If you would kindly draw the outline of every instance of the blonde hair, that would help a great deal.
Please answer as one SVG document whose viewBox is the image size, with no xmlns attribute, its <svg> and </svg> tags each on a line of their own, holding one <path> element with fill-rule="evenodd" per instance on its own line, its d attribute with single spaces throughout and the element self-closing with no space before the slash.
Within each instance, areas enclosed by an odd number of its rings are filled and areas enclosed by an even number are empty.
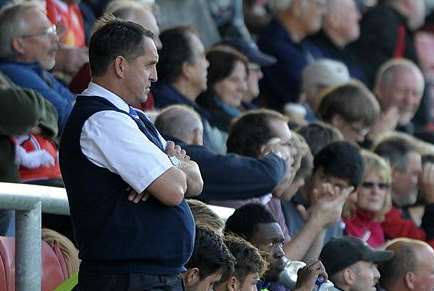
<svg viewBox="0 0 434 291">
<path fill-rule="evenodd" d="M 223 234 L 224 223 L 222 219 L 204 203 L 198 200 L 192 199 L 186 199 L 187 202 L 192 212 L 196 225 L 200 226 L 204 226 L 209 228 L 215 232 L 219 234 Z"/>
<path fill-rule="evenodd" d="M 66 274 L 69 279 L 73 274 L 78 273 L 79 269 L 80 261 L 78 257 L 78 251 L 72 242 L 68 238 L 61 234 L 51 229 L 43 228 L 42 231 L 42 239 L 46 242 L 53 248 L 58 248 L 60 251 L 65 261 L 67 274 Z"/>
<path fill-rule="evenodd" d="M 392 184 L 392 177 L 391 168 L 388 161 L 373 152 L 365 150 L 362 150 L 362 155 L 365 165 L 364 179 L 368 174 L 372 174 L 378 175 L 381 180 L 385 183 Z M 383 206 L 381 210 L 375 214 L 374 219 L 377 221 L 383 221 L 387 212 L 390 210 L 392 203 L 391 193 L 389 188 L 384 198 Z"/>
</svg>

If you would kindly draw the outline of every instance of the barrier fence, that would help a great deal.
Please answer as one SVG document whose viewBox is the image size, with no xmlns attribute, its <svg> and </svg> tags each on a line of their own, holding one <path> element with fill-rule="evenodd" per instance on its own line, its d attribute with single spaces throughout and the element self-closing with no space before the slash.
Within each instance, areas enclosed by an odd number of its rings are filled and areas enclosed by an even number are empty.
<svg viewBox="0 0 434 291">
<path fill-rule="evenodd" d="M 41 291 L 41 212 L 62 215 L 69 215 L 69 207 L 65 189 L 61 188 L 23 184 L 7 183 L 0 183 L 0 209 L 11 210 L 16 210 L 15 218 L 16 222 L 15 227 L 15 285 L 17 291 Z M 225 220 L 232 214 L 234 210 L 229 208 L 214 206 L 208 206 Z"/>
</svg>

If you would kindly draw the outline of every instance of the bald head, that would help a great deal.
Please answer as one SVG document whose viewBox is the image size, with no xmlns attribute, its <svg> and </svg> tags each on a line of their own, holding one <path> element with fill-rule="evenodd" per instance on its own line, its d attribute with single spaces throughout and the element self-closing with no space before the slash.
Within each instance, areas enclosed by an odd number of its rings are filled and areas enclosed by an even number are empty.
<svg viewBox="0 0 434 291">
<path fill-rule="evenodd" d="M 162 110 L 155 121 L 155 125 L 161 134 L 168 137 L 172 137 L 178 139 L 187 144 L 203 145 L 203 126 L 200 115 L 191 108 L 183 105 L 172 105 Z"/>
<path fill-rule="evenodd" d="M 151 31 L 154 35 L 153 39 L 157 48 L 157 49 L 161 49 L 162 45 L 159 37 L 160 33 L 159 27 L 156 19 L 153 13 L 153 8 L 149 5 L 145 5 L 134 1 L 126 0 L 121 1 L 114 1 L 112 5 L 107 7 L 105 13 L 109 13 L 119 18 L 139 24 L 145 28 Z"/>
<path fill-rule="evenodd" d="M 344 47 L 349 43 L 358 39 L 360 32 L 359 22 L 360 18 L 360 14 L 356 5 L 355 0 L 328 0 L 324 17 L 323 28 L 325 32 L 334 44 L 340 47 Z"/>
<path fill-rule="evenodd" d="M 431 246 L 422 241 L 404 238 L 398 238 L 388 243 L 386 249 L 394 252 L 394 257 L 390 260 L 378 266 L 381 274 L 380 283 L 382 287 L 392 291 L 405 290 L 411 290 L 426 291 L 434 289 L 434 252 Z"/>
<path fill-rule="evenodd" d="M 393 59 L 383 64 L 378 71 L 374 91 L 376 96 L 381 106 L 383 111 L 388 111 L 391 107 L 395 107 L 398 109 L 400 117 L 399 122 L 400 125 L 404 125 L 411 121 L 415 114 L 419 106 L 424 90 L 424 79 L 422 73 L 415 63 L 405 59 Z"/>
</svg>

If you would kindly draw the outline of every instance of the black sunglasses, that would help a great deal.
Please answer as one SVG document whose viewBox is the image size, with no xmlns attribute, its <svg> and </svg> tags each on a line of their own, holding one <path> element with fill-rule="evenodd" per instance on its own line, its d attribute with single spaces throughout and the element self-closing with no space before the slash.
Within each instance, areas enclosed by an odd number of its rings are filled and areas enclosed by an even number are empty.
<svg viewBox="0 0 434 291">
<path fill-rule="evenodd" d="M 365 181 L 367 182 L 362 182 L 361 186 L 368 189 L 373 189 L 376 185 L 379 189 L 383 190 L 386 190 L 390 188 L 390 184 L 386 183 L 380 183 Z"/>
</svg>

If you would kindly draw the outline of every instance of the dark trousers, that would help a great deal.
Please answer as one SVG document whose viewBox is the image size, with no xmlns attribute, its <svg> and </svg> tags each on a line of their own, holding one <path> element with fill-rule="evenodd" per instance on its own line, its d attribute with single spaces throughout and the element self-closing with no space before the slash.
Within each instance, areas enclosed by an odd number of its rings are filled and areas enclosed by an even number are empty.
<svg viewBox="0 0 434 291">
<path fill-rule="evenodd" d="M 125 274 L 96 275 L 94 274 L 83 274 L 79 273 L 78 286 L 73 290 L 78 291 L 145 291 L 149 290 L 156 291 L 184 291 L 184 286 L 181 275 L 150 275 L 137 273 Z"/>
</svg>

